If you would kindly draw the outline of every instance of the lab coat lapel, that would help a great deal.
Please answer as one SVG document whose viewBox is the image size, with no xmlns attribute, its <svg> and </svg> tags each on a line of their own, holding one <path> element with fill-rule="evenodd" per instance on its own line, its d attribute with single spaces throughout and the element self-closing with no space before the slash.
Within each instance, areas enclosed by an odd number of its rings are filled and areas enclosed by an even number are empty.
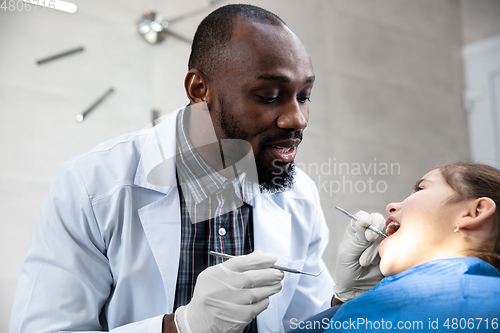
<svg viewBox="0 0 500 333">
<path fill-rule="evenodd" d="M 255 205 L 253 217 L 255 250 L 259 250 L 265 253 L 273 253 L 277 255 L 278 259 L 277 264 L 287 266 L 289 260 L 291 232 L 291 215 L 285 211 L 272 200 L 270 195 L 264 194 L 260 194 L 255 197 Z M 258 318 L 259 330 L 273 332 L 280 332 L 284 330 L 282 320 L 284 317 L 286 309 L 280 306 L 280 292 L 270 298 L 270 305 L 264 312 L 259 315 L 260 322 Z M 269 327 L 261 327 L 264 323 Z"/>
<path fill-rule="evenodd" d="M 145 131 L 141 145 L 141 156 L 139 166 L 134 180 L 135 185 L 165 194 L 162 198 L 139 209 L 138 214 L 151 249 L 162 278 L 167 300 L 167 311 L 172 312 L 174 304 L 180 251 L 181 224 L 180 200 L 176 180 L 175 156 L 176 152 L 176 117 L 179 110 L 166 117 L 163 122 L 151 129 Z"/>
<path fill-rule="evenodd" d="M 170 314 L 173 310 L 174 303 L 180 252 L 181 226 L 181 219 L 179 193 L 176 187 L 172 187 L 170 191 L 161 199 L 139 210 L 139 216 L 162 278 L 166 294 L 167 304 L 167 310 Z"/>
<path fill-rule="evenodd" d="M 176 153 L 176 120 L 179 109 L 166 116 L 166 119 L 155 127 L 145 130 L 141 135 L 141 148 L 140 159 L 134 181 L 134 184 L 141 187 L 151 189 L 163 193 L 167 193 L 171 187 L 176 187 L 176 169 L 175 165 Z"/>
</svg>

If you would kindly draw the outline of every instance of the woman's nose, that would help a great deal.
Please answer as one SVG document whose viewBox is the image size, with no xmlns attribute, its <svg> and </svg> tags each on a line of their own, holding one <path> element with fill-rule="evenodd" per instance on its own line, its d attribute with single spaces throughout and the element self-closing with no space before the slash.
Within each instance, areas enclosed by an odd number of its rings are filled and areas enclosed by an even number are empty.
<svg viewBox="0 0 500 333">
<path fill-rule="evenodd" d="M 388 215 L 392 215 L 398 212 L 401 208 L 401 203 L 390 203 L 386 208 L 386 212 Z"/>
</svg>

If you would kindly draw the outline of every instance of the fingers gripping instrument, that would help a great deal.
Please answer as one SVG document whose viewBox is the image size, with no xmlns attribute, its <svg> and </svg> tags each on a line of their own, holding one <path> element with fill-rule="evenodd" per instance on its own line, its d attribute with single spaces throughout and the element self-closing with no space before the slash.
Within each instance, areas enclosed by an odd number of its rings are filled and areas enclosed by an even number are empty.
<svg viewBox="0 0 500 333">
<path fill-rule="evenodd" d="M 385 225 L 385 218 L 380 214 L 371 214 L 361 211 L 354 216 L 341 209 L 335 207 L 340 211 L 352 218 L 345 231 L 344 236 L 338 250 L 334 276 L 335 285 L 334 288 L 335 297 L 343 302 L 350 300 L 357 297 L 377 284 L 383 277 L 378 266 L 380 258 L 378 252 L 379 246 L 385 235 L 380 238 L 380 234 L 367 227 L 371 226 L 378 231 L 383 229 Z"/>
<path fill-rule="evenodd" d="M 367 228 L 368 229 L 383 237 L 387 238 L 388 237 L 386 234 L 379 230 L 375 228 L 371 225 L 368 225 Z M 349 217 L 354 220 L 357 221 L 357 219 L 356 217 L 345 210 L 338 206 L 335 206 L 335 210 L 336 209 Z"/>
<path fill-rule="evenodd" d="M 254 318 L 268 307 L 270 302 L 269 297 L 281 291 L 284 273 L 272 268 L 277 259 L 276 255 L 262 253 L 257 251 L 251 254 L 239 256 L 220 264 L 208 267 L 199 274 L 196 283 L 191 301 L 187 305 L 176 308 L 174 320 L 178 333 L 240 333 Z"/>
<path fill-rule="evenodd" d="M 302 271 L 295 269 L 282 266 L 278 265 L 273 265 L 272 267 L 279 270 L 291 273 L 298 274 L 302 274 L 311 276 L 316 277 L 318 276 L 324 271 L 325 267 L 319 272 L 315 274 Z M 235 256 L 230 255 L 213 251 L 210 251 L 210 255 L 211 255 L 227 259 L 234 258 Z"/>
</svg>

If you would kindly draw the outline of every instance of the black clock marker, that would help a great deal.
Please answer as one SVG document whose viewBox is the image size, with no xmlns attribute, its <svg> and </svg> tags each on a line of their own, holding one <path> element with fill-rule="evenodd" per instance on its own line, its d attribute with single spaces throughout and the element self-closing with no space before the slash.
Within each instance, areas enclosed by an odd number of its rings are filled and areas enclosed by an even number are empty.
<svg viewBox="0 0 500 333">
<path fill-rule="evenodd" d="M 41 59 L 36 62 L 39 65 L 43 64 L 43 63 L 58 59 L 59 58 L 73 54 L 74 53 L 81 52 L 85 49 L 82 47 L 77 47 L 79 48 L 72 49 L 58 54 Z"/>
<path fill-rule="evenodd" d="M 77 122 L 81 122 L 83 121 L 85 116 L 90 112 L 99 104 L 113 92 L 114 90 L 115 89 L 111 88 L 103 95 L 85 111 L 79 114 L 77 114 L 76 119 Z"/>
</svg>

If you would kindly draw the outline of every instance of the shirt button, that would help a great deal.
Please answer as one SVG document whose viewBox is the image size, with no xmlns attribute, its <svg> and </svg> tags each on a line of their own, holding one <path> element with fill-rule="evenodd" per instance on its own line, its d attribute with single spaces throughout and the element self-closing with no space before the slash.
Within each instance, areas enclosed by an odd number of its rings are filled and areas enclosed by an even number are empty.
<svg viewBox="0 0 500 333">
<path fill-rule="evenodd" d="M 224 236 L 226 233 L 226 229 L 222 227 L 223 228 L 218 229 L 220 230 L 218 231 L 220 236 Z"/>
</svg>

